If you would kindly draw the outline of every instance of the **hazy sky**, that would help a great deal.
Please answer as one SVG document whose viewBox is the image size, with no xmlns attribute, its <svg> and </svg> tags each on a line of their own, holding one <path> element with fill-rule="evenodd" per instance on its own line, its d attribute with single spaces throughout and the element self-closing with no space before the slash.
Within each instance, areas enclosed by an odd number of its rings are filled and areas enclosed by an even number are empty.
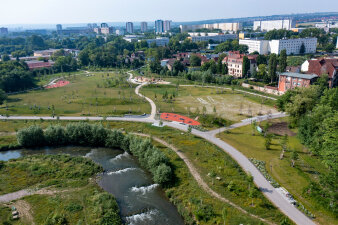
<svg viewBox="0 0 338 225">
<path fill-rule="evenodd" d="M 156 19 L 170 19 L 174 21 L 189 21 L 209 19 L 257 16 L 280 14 L 315 12 L 338 12 L 338 0 L 231 0 L 214 0 L 210 1 L 206 0 L 0 0 L 0 24 L 37 24 L 102 22 L 145 21 L 153 21 Z"/>
</svg>

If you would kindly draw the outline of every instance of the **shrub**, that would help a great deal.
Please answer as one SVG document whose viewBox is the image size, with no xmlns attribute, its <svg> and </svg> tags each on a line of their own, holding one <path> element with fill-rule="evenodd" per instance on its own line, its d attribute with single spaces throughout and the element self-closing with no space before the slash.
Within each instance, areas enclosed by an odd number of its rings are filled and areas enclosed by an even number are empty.
<svg viewBox="0 0 338 225">
<path fill-rule="evenodd" d="M 67 143 L 67 139 L 66 137 L 64 128 L 59 125 L 55 125 L 57 126 L 50 126 L 45 130 L 44 135 L 46 143 L 47 144 L 51 146 L 58 146 L 63 145 Z"/>
<path fill-rule="evenodd" d="M 172 172 L 170 167 L 167 165 L 163 163 L 157 167 L 153 174 L 154 177 L 153 178 L 154 182 L 157 183 L 162 184 L 167 183 L 171 180 L 171 176 Z"/>
<path fill-rule="evenodd" d="M 105 146 L 111 148 L 115 148 L 120 147 L 124 140 L 124 136 L 122 132 L 118 130 L 114 129 L 114 130 L 108 132 L 108 134 L 105 142 Z"/>
<path fill-rule="evenodd" d="M 44 135 L 42 128 L 38 126 L 34 125 L 20 130 L 19 130 L 17 134 L 17 138 L 18 144 L 24 147 L 35 147 L 42 146 L 45 144 Z"/>
</svg>

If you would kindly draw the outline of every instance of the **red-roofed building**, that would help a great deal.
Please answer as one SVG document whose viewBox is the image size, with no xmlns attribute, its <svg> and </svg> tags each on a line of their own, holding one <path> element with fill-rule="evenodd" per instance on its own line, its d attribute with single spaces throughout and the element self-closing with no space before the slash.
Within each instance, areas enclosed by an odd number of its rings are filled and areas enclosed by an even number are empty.
<svg viewBox="0 0 338 225">
<path fill-rule="evenodd" d="M 315 74 L 319 76 L 322 76 L 323 74 L 327 74 L 329 78 L 329 87 L 336 87 L 338 83 L 338 58 L 319 58 L 321 59 L 316 59 L 308 60 L 308 70 L 305 72 L 308 74 Z"/>
<path fill-rule="evenodd" d="M 31 70 L 43 68 L 51 68 L 54 64 L 54 62 L 52 61 L 45 62 L 43 61 L 34 60 L 30 61 L 26 61 L 26 63 L 30 71 Z"/>
<path fill-rule="evenodd" d="M 256 61 L 257 55 L 248 55 L 242 54 L 238 51 L 233 51 L 235 52 L 229 52 L 227 57 L 224 58 L 222 62 L 223 64 L 227 64 L 228 68 L 228 74 L 238 78 L 242 78 L 243 76 L 242 71 L 243 57 L 246 56 L 248 57 L 250 64 L 250 71 L 249 69 L 250 75 L 257 67 L 257 63 Z"/>
</svg>

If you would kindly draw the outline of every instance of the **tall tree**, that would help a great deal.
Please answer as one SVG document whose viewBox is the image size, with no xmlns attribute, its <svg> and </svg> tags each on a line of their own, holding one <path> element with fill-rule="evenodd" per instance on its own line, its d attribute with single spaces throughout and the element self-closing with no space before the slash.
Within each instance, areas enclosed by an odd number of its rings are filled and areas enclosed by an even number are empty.
<svg viewBox="0 0 338 225">
<path fill-rule="evenodd" d="M 283 49 L 280 54 L 279 61 L 279 72 L 283 73 L 284 72 L 286 71 L 287 63 L 287 58 L 286 49 Z"/>
<path fill-rule="evenodd" d="M 306 51 L 306 49 L 304 44 L 303 42 L 300 48 L 299 54 L 303 55 Z"/>
<path fill-rule="evenodd" d="M 277 60 L 276 54 L 271 54 L 269 60 L 269 64 L 268 71 L 269 77 L 271 81 L 271 83 L 275 81 L 276 80 Z"/>
<path fill-rule="evenodd" d="M 195 66 L 201 66 L 201 58 L 198 56 L 194 54 L 192 56 L 191 54 L 190 61 L 191 66 L 197 67 Z"/>
<path fill-rule="evenodd" d="M 242 75 L 243 77 L 247 77 L 250 69 L 250 62 L 247 56 L 245 56 L 243 57 L 242 70 Z"/>
</svg>

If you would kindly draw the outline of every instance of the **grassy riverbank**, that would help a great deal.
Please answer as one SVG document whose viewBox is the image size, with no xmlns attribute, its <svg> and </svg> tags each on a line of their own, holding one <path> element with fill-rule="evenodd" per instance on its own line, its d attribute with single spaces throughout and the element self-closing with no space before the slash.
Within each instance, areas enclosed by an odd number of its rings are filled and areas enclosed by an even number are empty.
<svg viewBox="0 0 338 225">
<path fill-rule="evenodd" d="M 0 163 L 0 195 L 26 189 L 39 190 L 33 194 L 11 203 L 6 203 L 0 204 L 0 220 L 9 222 L 7 224 L 30 224 L 34 223 L 39 224 L 101 224 L 105 221 L 115 221 L 115 225 L 121 223 L 119 215 L 119 210 L 114 197 L 100 189 L 93 178 L 97 173 L 102 171 L 101 167 L 97 165 L 89 159 L 81 157 L 74 157 L 67 155 L 33 155 Z M 19 212 L 20 218 L 17 222 L 10 219 L 10 210 L 8 210 L 10 206 L 15 206 Z"/>
</svg>

